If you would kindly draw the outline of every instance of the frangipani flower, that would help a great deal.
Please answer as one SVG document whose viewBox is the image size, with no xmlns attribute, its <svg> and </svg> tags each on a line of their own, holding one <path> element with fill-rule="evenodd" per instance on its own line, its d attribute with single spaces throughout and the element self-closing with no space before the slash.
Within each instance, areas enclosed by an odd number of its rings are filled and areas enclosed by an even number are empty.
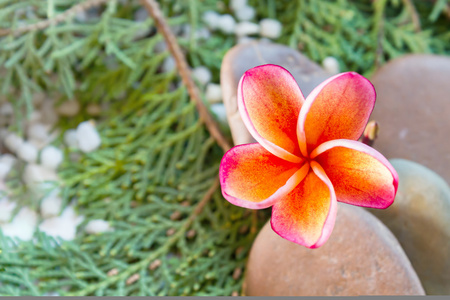
<svg viewBox="0 0 450 300">
<path fill-rule="evenodd" d="M 262 209 L 272 206 L 271 226 L 281 237 L 310 248 L 318 248 L 326 242 L 334 227 L 338 201 L 359 206 L 375 208 L 386 208 L 392 204 L 398 187 L 398 175 L 387 159 L 374 149 L 356 140 L 361 136 L 374 106 L 376 94 L 373 86 L 365 77 L 353 72 L 342 73 L 330 78 L 314 89 L 306 99 L 291 74 L 282 67 L 274 65 L 263 65 L 249 70 L 242 76 L 238 88 L 238 105 L 244 124 L 258 143 L 235 146 L 224 155 L 220 167 L 220 180 L 223 196 L 232 204 L 251 209 Z"/>
</svg>

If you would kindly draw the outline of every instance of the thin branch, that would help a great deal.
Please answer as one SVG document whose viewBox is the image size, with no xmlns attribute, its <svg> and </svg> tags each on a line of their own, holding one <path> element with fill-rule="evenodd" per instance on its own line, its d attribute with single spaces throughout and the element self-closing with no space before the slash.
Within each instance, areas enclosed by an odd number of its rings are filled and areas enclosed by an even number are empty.
<svg viewBox="0 0 450 300">
<path fill-rule="evenodd" d="M 38 23 L 28 25 L 15 29 L 0 29 L 0 36 L 6 36 L 12 34 L 16 36 L 27 32 L 36 31 L 44 29 L 53 25 L 56 25 L 67 20 L 72 17 L 76 14 L 80 12 L 85 11 L 91 8 L 108 2 L 110 0 L 89 0 L 75 5 L 69 9 L 62 13 L 57 15 L 53 18 L 38 22 Z"/>
<path fill-rule="evenodd" d="M 208 111 L 201 99 L 199 91 L 192 78 L 190 69 L 189 68 L 184 55 L 161 11 L 158 4 L 153 0 L 141 0 L 142 5 L 146 8 L 150 16 L 154 19 L 157 29 L 164 37 L 170 51 L 175 60 L 177 68 L 191 98 L 195 103 L 201 119 L 205 124 L 211 135 L 217 142 L 224 151 L 228 151 L 231 147 L 227 140 L 221 132 L 218 126 Z"/>
</svg>

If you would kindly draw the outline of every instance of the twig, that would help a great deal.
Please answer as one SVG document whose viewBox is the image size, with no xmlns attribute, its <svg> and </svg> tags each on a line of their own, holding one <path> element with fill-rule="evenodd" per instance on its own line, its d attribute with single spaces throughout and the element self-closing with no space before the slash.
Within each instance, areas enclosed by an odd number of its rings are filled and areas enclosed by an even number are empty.
<svg viewBox="0 0 450 300">
<path fill-rule="evenodd" d="M 415 7 L 411 0 L 402 0 L 403 2 L 403 3 L 409 12 L 410 13 L 412 22 L 414 26 L 415 32 L 419 32 L 421 31 L 421 27 L 420 20 L 419 16 Z"/>
<path fill-rule="evenodd" d="M 38 22 L 38 23 L 28 25 L 15 29 L 0 29 L 0 36 L 4 36 L 12 34 L 15 35 L 19 35 L 27 32 L 41 30 L 53 25 L 63 22 L 80 12 L 87 10 L 91 8 L 108 2 L 110 0 L 88 0 L 86 1 L 75 5 L 69 9 L 62 13 L 57 15 L 53 18 Z"/>
<path fill-rule="evenodd" d="M 170 51 L 175 60 L 177 68 L 179 72 L 183 82 L 186 86 L 189 94 L 191 98 L 195 103 L 201 119 L 205 124 L 211 135 L 217 142 L 224 151 L 228 151 L 231 147 L 214 120 L 203 103 L 201 99 L 199 91 L 192 78 L 191 73 L 183 53 L 174 35 L 171 31 L 156 1 L 152 0 L 141 0 L 142 5 L 146 8 L 150 16 L 154 19 L 157 29 L 164 37 Z"/>
</svg>

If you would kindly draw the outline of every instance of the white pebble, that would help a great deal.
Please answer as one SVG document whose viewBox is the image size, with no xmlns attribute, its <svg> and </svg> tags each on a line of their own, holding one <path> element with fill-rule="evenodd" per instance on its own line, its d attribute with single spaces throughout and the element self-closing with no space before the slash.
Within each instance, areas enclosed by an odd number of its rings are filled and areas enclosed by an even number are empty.
<svg viewBox="0 0 450 300">
<path fill-rule="evenodd" d="M 57 113 L 62 116 L 71 117 L 75 116 L 79 112 L 80 108 L 80 105 L 78 101 L 74 100 L 67 100 L 57 107 Z"/>
<path fill-rule="evenodd" d="M 235 11 L 235 15 L 238 20 L 241 21 L 248 21 L 252 20 L 255 16 L 255 10 L 253 7 L 249 6 L 245 6 L 240 9 Z"/>
<path fill-rule="evenodd" d="M 258 33 L 260 29 L 258 24 L 253 23 L 249 22 L 241 22 L 237 24 L 235 28 L 235 34 L 240 37 L 243 36 L 253 35 Z"/>
<path fill-rule="evenodd" d="M 9 154 L 4 154 L 0 156 L 0 179 L 4 179 L 10 171 L 16 160 L 16 159 L 13 155 Z"/>
<path fill-rule="evenodd" d="M 164 42 L 166 41 L 161 41 L 157 43 L 156 43 L 154 47 L 155 54 L 156 53 L 160 53 L 166 51 L 168 48 L 166 43 Z"/>
<path fill-rule="evenodd" d="M 195 38 L 197 39 L 206 40 L 210 38 L 211 36 L 211 32 L 205 27 L 201 27 L 203 28 L 198 29 L 195 34 Z"/>
<path fill-rule="evenodd" d="M 220 15 L 214 11 L 207 11 L 203 14 L 202 19 L 210 29 L 215 30 L 219 28 L 219 23 Z"/>
<path fill-rule="evenodd" d="M 226 15 L 221 15 L 218 22 L 218 26 L 223 33 L 227 34 L 231 34 L 234 32 L 235 28 L 236 22 L 232 16 L 228 14 L 224 14 Z"/>
<path fill-rule="evenodd" d="M 100 136 L 93 124 L 88 121 L 86 121 L 79 124 L 76 131 L 78 144 L 79 148 L 85 153 L 93 151 L 100 147 L 101 143 Z"/>
<path fill-rule="evenodd" d="M 322 62 L 322 65 L 327 72 L 334 75 L 340 73 L 340 69 L 338 60 L 334 57 L 328 56 L 330 57 L 326 57 Z"/>
<path fill-rule="evenodd" d="M 255 41 L 255 38 L 244 36 L 243 37 L 239 37 L 237 43 L 238 44 L 245 44 L 250 42 Z"/>
<path fill-rule="evenodd" d="M 24 142 L 23 138 L 14 133 L 9 133 L 5 138 L 4 142 L 7 148 L 11 151 L 15 153 L 17 152 L 17 151 L 21 146 Z"/>
<path fill-rule="evenodd" d="M 68 129 L 64 134 L 64 141 L 67 146 L 73 148 L 77 148 L 78 146 L 77 135 L 77 131 L 74 129 Z"/>
<path fill-rule="evenodd" d="M 42 120 L 42 115 L 40 111 L 34 110 L 31 114 L 29 119 L 28 124 L 32 124 L 37 123 Z"/>
<path fill-rule="evenodd" d="M 13 115 L 14 111 L 14 109 L 11 103 L 9 102 L 4 102 L 0 107 L 0 115 L 5 116 L 9 116 Z"/>
<path fill-rule="evenodd" d="M 45 233 L 50 236 L 54 237 L 58 237 L 64 240 L 69 241 L 74 239 L 76 235 L 76 227 L 82 222 L 83 218 L 76 215 L 75 212 L 71 206 L 68 206 L 63 212 L 60 216 L 55 217 L 44 220 L 39 226 L 39 230 Z"/>
<path fill-rule="evenodd" d="M 230 3 L 230 8 L 235 11 L 240 9 L 246 6 L 247 6 L 247 0 L 231 0 Z"/>
<path fill-rule="evenodd" d="M 60 149 L 53 146 L 47 146 L 42 150 L 41 155 L 41 164 L 45 167 L 54 170 L 56 170 L 61 163 L 63 159 L 63 154 L 61 150 Z"/>
<path fill-rule="evenodd" d="M 54 170 L 50 170 L 40 165 L 34 164 L 30 163 L 32 164 L 27 164 L 24 170 L 23 175 L 23 180 L 26 184 L 31 186 L 34 185 L 43 183 L 46 181 L 58 181 L 59 179 L 57 175 Z"/>
<path fill-rule="evenodd" d="M 176 64 L 174 58 L 172 56 L 168 56 L 164 61 L 162 65 L 162 71 L 165 72 L 171 72 L 176 69 Z"/>
<path fill-rule="evenodd" d="M 216 115 L 219 122 L 224 123 L 222 124 L 227 124 L 227 117 L 225 107 L 223 103 L 215 103 L 210 106 L 211 111 Z"/>
<path fill-rule="evenodd" d="M 37 220 L 37 214 L 33 211 L 26 207 L 23 207 L 19 212 L 12 221 L 11 223 L 0 225 L 4 235 L 7 236 L 25 241 L 31 240 L 35 231 Z"/>
<path fill-rule="evenodd" d="M 278 20 L 272 19 L 264 19 L 260 21 L 260 32 L 261 36 L 273 39 L 276 39 L 280 37 L 282 32 L 282 25 Z"/>
<path fill-rule="evenodd" d="M 32 123 L 27 129 L 27 135 L 28 139 L 36 140 L 39 141 L 43 142 L 48 140 L 49 136 L 48 130 L 49 126 L 41 123 Z"/>
<path fill-rule="evenodd" d="M 222 92 L 221 87 L 219 84 L 209 83 L 206 88 L 205 96 L 207 101 L 211 103 L 217 103 L 222 101 Z"/>
<path fill-rule="evenodd" d="M 204 66 L 200 66 L 195 68 L 194 68 L 192 72 L 192 76 L 202 85 L 205 85 L 211 81 L 212 77 L 211 71 L 206 67 Z"/>
<path fill-rule="evenodd" d="M 27 162 L 32 163 L 36 162 L 38 155 L 38 149 L 32 144 L 28 142 L 24 142 L 19 148 L 17 152 L 18 157 L 23 160 Z"/>
<path fill-rule="evenodd" d="M 3 196 L 0 200 L 0 223 L 4 223 L 9 221 L 11 217 L 13 211 L 16 206 L 16 203 L 14 202 L 10 202 L 8 198 L 9 197 Z"/>
<path fill-rule="evenodd" d="M 42 201 L 40 207 L 41 214 L 43 218 L 48 218 L 53 217 L 58 215 L 61 209 L 62 201 L 61 197 L 59 195 L 60 191 L 59 189 L 55 189 L 46 196 Z"/>
<path fill-rule="evenodd" d="M 47 125 L 51 126 L 55 125 L 58 120 L 59 117 L 53 106 L 54 105 L 52 100 L 51 99 L 47 99 L 42 102 L 40 112 L 41 110 L 42 118 L 42 122 L 46 124 Z"/>
<path fill-rule="evenodd" d="M 86 225 L 85 230 L 87 233 L 91 234 L 95 234 L 111 231 L 112 229 L 107 221 L 99 219 L 95 219 L 97 220 L 92 220 Z"/>
</svg>

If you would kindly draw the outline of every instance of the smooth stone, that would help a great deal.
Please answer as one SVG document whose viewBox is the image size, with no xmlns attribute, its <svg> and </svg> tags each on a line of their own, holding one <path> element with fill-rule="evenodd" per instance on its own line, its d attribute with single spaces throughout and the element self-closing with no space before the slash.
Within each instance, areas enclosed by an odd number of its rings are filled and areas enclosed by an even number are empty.
<svg viewBox="0 0 450 300">
<path fill-rule="evenodd" d="M 305 97 L 318 85 L 332 75 L 325 71 L 320 66 L 295 50 L 283 45 L 255 41 L 237 45 L 228 51 L 222 62 L 221 71 L 221 82 L 223 101 L 227 111 L 228 122 L 230 125 L 233 140 L 236 145 L 249 143 L 255 141 L 246 128 L 241 118 L 238 110 L 236 97 L 238 84 L 241 77 L 247 70 L 259 65 L 270 64 L 280 65 L 286 69 L 293 75 L 300 87 Z"/>
<path fill-rule="evenodd" d="M 362 208 L 339 203 L 335 227 L 329 239 L 322 247 L 315 249 L 309 249 L 284 239 L 272 231 L 269 221 L 263 228 L 258 235 L 252 247 L 249 257 L 244 285 L 244 291 L 246 296 L 345 296 L 368 295 L 424 295 L 424 291 L 418 278 L 410 262 L 393 234 L 374 216 Z"/>
<path fill-rule="evenodd" d="M 370 209 L 370 211 L 386 225 L 397 238 L 408 256 L 422 283 L 428 295 L 450 295 L 450 188 L 445 180 L 429 169 L 417 163 L 401 159 L 394 159 L 390 161 L 399 175 L 399 185 L 397 194 L 393 204 L 387 210 L 380 210 Z"/>
<path fill-rule="evenodd" d="M 380 128 L 379 135 L 373 146 L 389 158 L 402 158 L 417 162 L 433 170 L 443 177 L 449 184 L 450 180 L 450 145 L 448 137 L 450 126 L 450 58 L 446 56 L 415 54 L 402 57 L 391 61 L 377 71 L 371 79 L 377 92 L 377 100 L 371 119 L 378 121 Z"/>
</svg>

